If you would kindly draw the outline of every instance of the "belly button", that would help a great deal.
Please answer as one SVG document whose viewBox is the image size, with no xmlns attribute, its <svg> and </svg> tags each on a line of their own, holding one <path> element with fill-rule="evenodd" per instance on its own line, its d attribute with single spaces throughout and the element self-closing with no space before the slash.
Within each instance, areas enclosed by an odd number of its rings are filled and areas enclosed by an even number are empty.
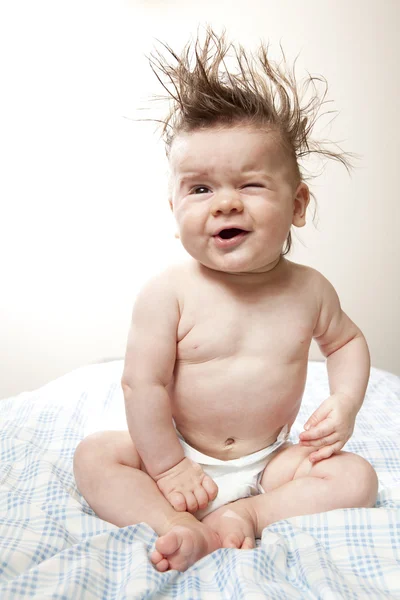
<svg viewBox="0 0 400 600">
<path fill-rule="evenodd" d="M 234 444 L 235 442 L 234 438 L 228 438 L 225 442 L 225 446 L 230 446 Z"/>
</svg>

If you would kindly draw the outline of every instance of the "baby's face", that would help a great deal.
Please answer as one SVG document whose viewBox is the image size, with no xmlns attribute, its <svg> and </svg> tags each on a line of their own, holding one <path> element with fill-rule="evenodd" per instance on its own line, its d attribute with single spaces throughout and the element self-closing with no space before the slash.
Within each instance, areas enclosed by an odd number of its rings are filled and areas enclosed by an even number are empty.
<svg viewBox="0 0 400 600">
<path fill-rule="evenodd" d="M 171 183 L 171 204 L 177 223 L 182 244 L 191 256 L 207 267 L 230 273 L 264 272 L 274 267 L 278 260 L 292 224 L 302 226 L 305 222 L 305 212 L 309 199 L 308 188 L 304 183 L 294 184 L 293 166 L 278 141 L 277 134 L 245 125 L 236 127 L 214 128 L 179 134 L 172 144 L 170 155 Z"/>
</svg>

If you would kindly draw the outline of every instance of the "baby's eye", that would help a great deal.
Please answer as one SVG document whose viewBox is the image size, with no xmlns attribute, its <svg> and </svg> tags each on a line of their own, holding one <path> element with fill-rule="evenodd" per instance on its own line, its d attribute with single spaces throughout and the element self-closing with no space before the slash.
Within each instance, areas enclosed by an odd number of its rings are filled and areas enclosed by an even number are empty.
<svg viewBox="0 0 400 600">
<path fill-rule="evenodd" d="M 259 183 L 249 183 L 242 187 L 246 188 L 250 187 L 263 188 L 264 186 L 263 184 Z"/>
<path fill-rule="evenodd" d="M 199 185 L 194 187 L 190 190 L 190 194 L 202 194 L 209 193 L 210 191 L 210 189 L 206 186 Z"/>
</svg>

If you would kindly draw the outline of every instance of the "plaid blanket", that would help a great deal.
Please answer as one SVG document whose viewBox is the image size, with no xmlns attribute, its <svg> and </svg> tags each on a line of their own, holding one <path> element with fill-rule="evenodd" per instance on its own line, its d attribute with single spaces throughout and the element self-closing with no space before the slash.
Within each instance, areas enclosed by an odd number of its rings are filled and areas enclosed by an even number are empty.
<svg viewBox="0 0 400 600">
<path fill-rule="evenodd" d="M 284 520 L 267 527 L 254 550 L 221 549 L 205 557 L 184 573 L 173 571 L 158 574 L 149 561 L 149 553 L 154 547 L 156 535 L 145 523 L 120 528 L 98 519 L 77 490 L 72 471 L 72 458 L 78 442 L 90 432 L 105 428 L 122 429 L 126 428 L 122 394 L 119 383 L 122 370 L 122 360 L 78 369 L 33 392 L 0 401 L 0 600 L 16 600 L 25 598 L 91 600 L 174 598 L 194 600 L 267 598 L 276 599 L 327 599 L 400 598 L 400 377 L 373 368 L 365 402 L 359 414 L 354 434 L 345 448 L 366 457 L 378 472 L 380 486 L 377 506 L 371 509 L 345 509 Z M 325 364 L 310 362 L 306 389 L 300 413 L 291 433 L 291 440 L 296 442 L 305 420 L 329 393 Z"/>
</svg>

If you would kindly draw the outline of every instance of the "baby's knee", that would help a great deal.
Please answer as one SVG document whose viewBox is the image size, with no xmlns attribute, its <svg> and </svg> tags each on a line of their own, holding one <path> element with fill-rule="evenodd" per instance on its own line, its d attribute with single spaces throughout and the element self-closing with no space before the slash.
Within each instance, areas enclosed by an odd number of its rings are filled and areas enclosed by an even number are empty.
<svg viewBox="0 0 400 600">
<path fill-rule="evenodd" d="M 82 440 L 78 445 L 75 451 L 73 459 L 73 467 L 74 473 L 76 480 L 83 473 L 88 474 L 92 473 L 94 468 L 95 470 L 102 458 L 101 439 L 101 434 L 97 433 L 90 435 Z"/>
<path fill-rule="evenodd" d="M 356 483 L 355 487 L 358 498 L 358 506 L 361 507 L 370 508 L 374 506 L 376 502 L 378 490 L 378 478 L 374 469 L 370 463 L 362 457 L 354 454 L 352 454 L 354 465 L 354 480 Z"/>
<path fill-rule="evenodd" d="M 340 452 L 340 453 L 317 463 L 313 467 L 313 475 L 334 481 L 335 489 L 338 493 L 344 497 L 348 507 L 362 507 L 369 508 L 375 506 L 378 489 L 378 479 L 375 471 L 369 462 L 359 455 L 347 452 Z"/>
<path fill-rule="evenodd" d="M 91 434 L 82 440 L 76 448 L 73 461 L 74 473 L 77 483 L 81 474 L 88 478 L 97 478 L 99 474 L 104 475 L 105 473 L 121 464 L 127 466 L 140 469 L 141 465 L 140 458 L 130 437 L 129 432 L 125 431 L 104 431 Z"/>
<path fill-rule="evenodd" d="M 104 468 L 111 463 L 116 461 L 113 445 L 110 438 L 115 432 L 104 431 L 91 434 L 82 440 L 78 445 L 75 451 L 73 461 L 74 474 L 76 475 L 83 472 L 88 475 Z"/>
</svg>

